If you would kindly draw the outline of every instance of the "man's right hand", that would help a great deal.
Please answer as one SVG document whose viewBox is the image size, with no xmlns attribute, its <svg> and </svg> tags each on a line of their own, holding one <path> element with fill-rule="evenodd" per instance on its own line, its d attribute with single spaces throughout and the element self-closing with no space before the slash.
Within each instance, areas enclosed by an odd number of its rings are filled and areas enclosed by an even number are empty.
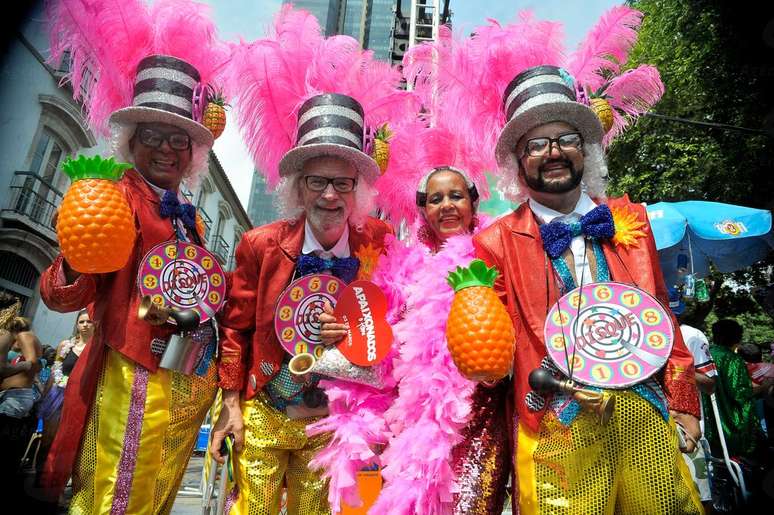
<svg viewBox="0 0 774 515">
<path fill-rule="evenodd" d="M 223 442 L 227 435 L 231 434 L 234 438 L 234 452 L 241 452 L 244 442 L 244 429 L 242 413 L 240 403 L 240 392 L 232 390 L 223 390 L 223 406 L 217 421 L 213 428 L 210 449 L 210 454 L 218 463 L 223 464 L 226 458 L 220 451 Z"/>
<path fill-rule="evenodd" d="M 323 306 L 323 312 L 319 314 L 319 322 L 321 326 L 320 335 L 321 342 L 324 346 L 329 347 L 337 344 L 347 336 L 347 332 L 348 326 L 337 322 L 332 305 L 326 300 Z"/>
</svg>

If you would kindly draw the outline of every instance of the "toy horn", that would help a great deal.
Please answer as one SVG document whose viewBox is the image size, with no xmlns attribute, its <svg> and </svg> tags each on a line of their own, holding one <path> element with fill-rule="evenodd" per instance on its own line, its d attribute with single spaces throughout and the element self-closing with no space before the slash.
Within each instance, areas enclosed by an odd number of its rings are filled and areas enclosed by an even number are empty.
<svg viewBox="0 0 774 515">
<path fill-rule="evenodd" d="M 570 380 L 560 380 L 556 378 L 545 368 L 536 368 L 529 374 L 528 381 L 532 389 L 540 393 L 547 393 L 564 392 L 570 394 L 583 408 L 595 413 L 600 423 L 604 425 L 608 422 L 612 415 L 615 404 L 615 397 L 608 392 L 592 390 L 578 386 Z"/>
<path fill-rule="evenodd" d="M 151 297 L 146 294 L 141 300 L 138 310 L 138 317 L 152 325 L 157 326 L 162 325 L 172 318 L 178 326 L 180 332 L 187 332 L 196 328 L 200 322 L 200 317 L 197 311 L 190 309 L 180 309 L 164 306 L 159 306 L 151 301 Z"/>
<path fill-rule="evenodd" d="M 288 368 L 291 373 L 298 376 L 302 376 L 309 373 L 313 373 L 333 378 L 379 388 L 383 388 L 383 382 L 378 371 L 373 367 L 365 367 L 352 364 L 335 346 L 324 350 L 319 359 L 309 353 L 301 353 L 294 356 L 288 363 Z"/>
</svg>

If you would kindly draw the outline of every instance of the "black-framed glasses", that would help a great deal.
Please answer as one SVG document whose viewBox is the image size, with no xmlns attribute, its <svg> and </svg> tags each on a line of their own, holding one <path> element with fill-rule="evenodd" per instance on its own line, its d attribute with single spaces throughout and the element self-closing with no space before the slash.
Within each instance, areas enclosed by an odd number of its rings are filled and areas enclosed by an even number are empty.
<svg viewBox="0 0 774 515">
<path fill-rule="evenodd" d="M 313 175 L 309 175 L 304 177 L 306 187 L 313 192 L 322 192 L 327 188 L 328 184 L 332 184 L 335 191 L 342 193 L 347 193 L 352 192 L 355 188 L 357 181 L 355 178 L 343 177 L 335 177 L 331 178 Z"/>
<path fill-rule="evenodd" d="M 574 132 L 560 135 L 556 138 L 541 137 L 527 140 L 523 155 L 533 157 L 541 157 L 551 153 L 553 145 L 556 144 L 561 152 L 569 152 L 581 150 L 583 146 L 583 139 L 580 133 Z"/>
<path fill-rule="evenodd" d="M 158 130 L 146 127 L 138 130 L 138 136 L 139 140 L 142 144 L 156 149 L 160 148 L 164 141 L 168 142 L 170 148 L 174 150 L 188 150 L 191 146 L 191 139 L 189 135 L 185 133 L 177 132 L 167 134 Z"/>
</svg>

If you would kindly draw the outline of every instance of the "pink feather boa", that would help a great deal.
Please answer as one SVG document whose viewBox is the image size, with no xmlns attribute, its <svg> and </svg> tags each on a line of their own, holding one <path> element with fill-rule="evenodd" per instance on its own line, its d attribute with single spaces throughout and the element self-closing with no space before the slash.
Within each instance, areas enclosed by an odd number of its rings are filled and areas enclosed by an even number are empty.
<svg viewBox="0 0 774 515">
<path fill-rule="evenodd" d="M 454 295 L 446 282 L 447 272 L 470 261 L 474 255 L 471 235 L 452 237 L 437 254 L 433 255 L 422 244 L 408 247 L 395 239 L 381 260 L 373 280 L 386 292 L 389 306 L 388 318 L 393 325 L 395 340 L 389 357 L 380 365 L 382 374 L 390 381 L 382 390 L 340 381 L 325 381 L 321 383 L 328 395 L 330 416 L 306 428 L 309 436 L 329 431 L 333 434 L 331 443 L 312 460 L 310 467 L 321 470 L 324 478 L 330 479 L 329 500 L 333 513 L 340 513 L 342 501 L 352 506 L 362 506 L 356 483 L 357 471 L 376 462 L 381 466 L 385 484 L 378 499 L 369 512 L 382 514 L 451 513 L 457 486 L 451 460 L 451 450 L 462 438 L 460 434 L 471 414 L 471 397 L 476 384 L 461 376 L 451 360 L 445 339 L 446 317 Z M 381 456 L 374 453 L 375 448 L 387 445 Z"/>
</svg>

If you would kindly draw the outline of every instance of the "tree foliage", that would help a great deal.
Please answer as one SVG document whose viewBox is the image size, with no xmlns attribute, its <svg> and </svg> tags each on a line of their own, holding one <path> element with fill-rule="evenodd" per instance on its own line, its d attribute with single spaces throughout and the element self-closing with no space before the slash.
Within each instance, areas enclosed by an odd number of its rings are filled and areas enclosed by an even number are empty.
<svg viewBox="0 0 774 515">
<path fill-rule="evenodd" d="M 644 117 L 609 149 L 610 194 L 628 193 L 633 200 L 651 203 L 661 201 L 708 200 L 768 209 L 774 209 L 774 4 L 742 1 L 703 0 L 632 0 L 629 4 L 645 13 L 638 43 L 629 56 L 632 64 L 647 63 L 655 65 L 660 71 L 667 92 L 653 112 L 666 116 L 747 128 L 767 133 L 710 128 L 649 117 Z M 729 276 L 713 275 L 714 280 L 726 280 L 716 293 L 713 312 L 708 319 L 734 317 L 744 324 L 748 335 L 761 343 L 774 340 L 774 323 L 749 296 L 749 286 L 772 283 L 771 258 L 769 262 Z"/>
</svg>

